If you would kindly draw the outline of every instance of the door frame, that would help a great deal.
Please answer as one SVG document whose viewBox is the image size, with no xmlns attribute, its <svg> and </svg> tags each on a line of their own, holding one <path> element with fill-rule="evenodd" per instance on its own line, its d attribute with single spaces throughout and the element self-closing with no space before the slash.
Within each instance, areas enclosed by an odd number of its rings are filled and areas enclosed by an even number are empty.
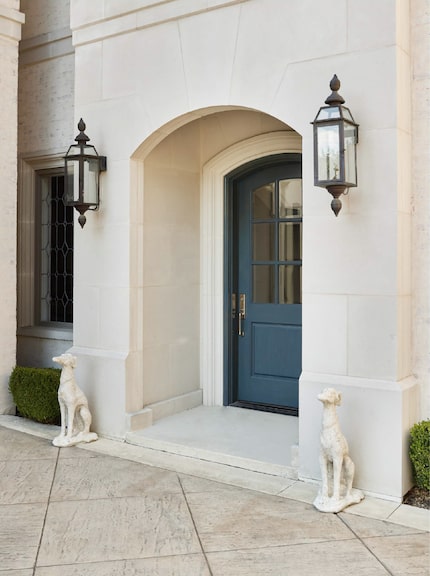
<svg viewBox="0 0 430 576">
<path fill-rule="evenodd" d="M 201 283 L 200 302 L 200 380 L 203 393 L 203 404 L 209 406 L 222 406 L 224 402 L 225 353 L 224 348 L 225 303 L 224 299 L 225 225 L 225 180 L 227 175 L 244 165 L 262 158 L 291 152 L 302 153 L 302 138 L 295 130 L 285 130 L 259 135 L 242 141 L 222 151 L 203 166 L 202 175 L 200 218 L 200 279 Z"/>
</svg>

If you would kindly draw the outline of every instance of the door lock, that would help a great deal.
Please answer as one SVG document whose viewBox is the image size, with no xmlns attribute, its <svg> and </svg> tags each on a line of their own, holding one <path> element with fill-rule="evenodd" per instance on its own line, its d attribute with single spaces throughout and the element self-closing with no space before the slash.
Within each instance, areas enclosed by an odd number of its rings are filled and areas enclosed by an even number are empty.
<svg viewBox="0 0 430 576">
<path fill-rule="evenodd" d="M 231 313 L 233 320 L 236 316 L 237 308 L 237 302 L 236 293 L 233 293 L 231 299 Z"/>
<path fill-rule="evenodd" d="M 246 316 L 246 296 L 243 292 L 239 296 L 239 304 L 238 325 L 238 335 L 243 337 L 245 334 L 243 327 L 243 322 Z"/>
</svg>

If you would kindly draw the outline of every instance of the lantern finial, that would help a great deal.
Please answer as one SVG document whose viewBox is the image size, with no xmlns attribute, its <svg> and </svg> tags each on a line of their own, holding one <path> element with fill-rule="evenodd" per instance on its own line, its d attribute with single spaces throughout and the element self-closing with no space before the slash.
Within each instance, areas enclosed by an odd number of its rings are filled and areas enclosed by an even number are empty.
<svg viewBox="0 0 430 576">
<path fill-rule="evenodd" d="M 336 105 L 336 104 L 340 105 L 346 102 L 345 101 L 342 96 L 337 92 L 340 88 L 340 81 L 335 73 L 330 83 L 330 88 L 332 92 L 325 101 L 326 104 L 331 105 Z"/>
<path fill-rule="evenodd" d="M 86 128 L 86 125 L 82 118 L 81 118 L 78 124 L 79 133 L 74 140 L 80 144 L 84 144 L 90 140 L 90 139 L 84 132 Z"/>
</svg>

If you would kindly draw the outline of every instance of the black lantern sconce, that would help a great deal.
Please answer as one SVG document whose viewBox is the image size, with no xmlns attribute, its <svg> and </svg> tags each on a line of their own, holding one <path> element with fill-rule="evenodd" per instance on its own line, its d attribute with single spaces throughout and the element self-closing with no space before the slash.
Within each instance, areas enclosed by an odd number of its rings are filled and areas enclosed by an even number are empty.
<svg viewBox="0 0 430 576">
<path fill-rule="evenodd" d="M 342 205 L 339 197 L 348 188 L 357 186 L 356 145 L 358 141 L 358 128 L 349 109 L 343 105 L 345 101 L 338 93 L 340 82 L 335 74 L 330 83 L 331 95 L 324 101 L 328 106 L 321 107 L 313 123 L 314 131 L 314 185 L 325 188 L 333 197 L 331 208 L 337 217 Z"/>
<path fill-rule="evenodd" d="M 106 156 L 99 156 L 94 146 L 88 144 L 89 138 L 84 132 L 86 126 L 84 122 L 81 118 L 78 124 L 79 133 L 75 139 L 77 144 L 71 144 L 65 157 L 65 205 L 72 206 L 80 213 L 78 220 L 81 227 L 84 227 L 86 220 L 85 212 L 88 210 L 97 210 L 99 206 L 99 176 L 101 172 L 106 170 Z"/>
</svg>

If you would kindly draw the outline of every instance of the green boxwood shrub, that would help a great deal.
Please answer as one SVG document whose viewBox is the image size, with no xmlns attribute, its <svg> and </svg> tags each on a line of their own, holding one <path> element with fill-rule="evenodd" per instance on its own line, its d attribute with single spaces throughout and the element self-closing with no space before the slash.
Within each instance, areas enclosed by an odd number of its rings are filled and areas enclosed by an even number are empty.
<svg viewBox="0 0 430 576">
<path fill-rule="evenodd" d="M 413 468 L 415 482 L 418 487 L 430 490 L 430 420 L 426 420 L 418 423 L 413 426 L 410 431 L 410 442 L 409 453 Z"/>
<path fill-rule="evenodd" d="M 9 388 L 20 415 L 24 417 L 41 423 L 60 424 L 61 420 L 58 398 L 58 389 L 60 381 L 61 369 L 51 368 L 35 368 L 16 366 L 12 372 L 9 382 Z"/>
</svg>

